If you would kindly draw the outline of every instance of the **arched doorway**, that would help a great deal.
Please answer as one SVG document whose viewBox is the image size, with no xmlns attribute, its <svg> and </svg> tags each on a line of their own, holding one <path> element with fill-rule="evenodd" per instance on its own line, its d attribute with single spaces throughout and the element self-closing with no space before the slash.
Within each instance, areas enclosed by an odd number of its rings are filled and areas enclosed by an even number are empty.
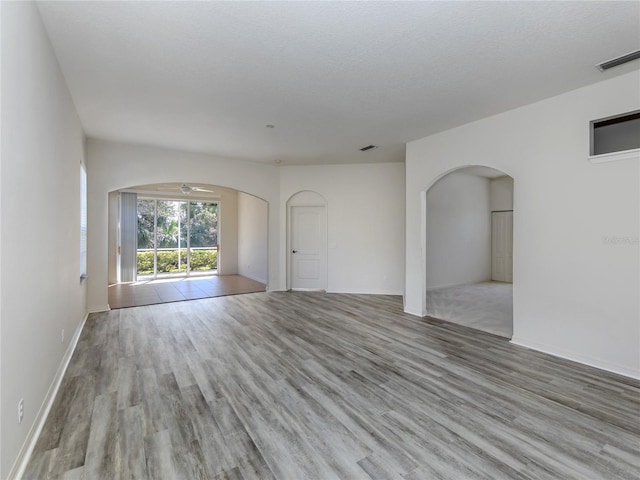
<svg viewBox="0 0 640 480">
<path fill-rule="evenodd" d="M 251 293 L 265 290 L 268 276 L 267 238 L 268 234 L 268 203 L 257 197 L 226 187 L 196 183 L 164 183 L 132 186 L 109 193 L 109 280 L 108 295 L 110 308 L 116 308 L 243 293 Z"/>
<path fill-rule="evenodd" d="M 313 191 L 301 191 L 291 196 L 287 202 L 287 288 L 291 290 L 314 291 L 327 289 L 327 202 L 321 195 Z"/>
<path fill-rule="evenodd" d="M 512 270 L 513 266 L 513 178 L 501 171 L 485 166 L 468 166 L 449 172 L 438 179 L 426 192 L 425 216 L 425 245 L 424 266 L 426 315 L 460 324 L 511 339 L 513 332 Z"/>
</svg>

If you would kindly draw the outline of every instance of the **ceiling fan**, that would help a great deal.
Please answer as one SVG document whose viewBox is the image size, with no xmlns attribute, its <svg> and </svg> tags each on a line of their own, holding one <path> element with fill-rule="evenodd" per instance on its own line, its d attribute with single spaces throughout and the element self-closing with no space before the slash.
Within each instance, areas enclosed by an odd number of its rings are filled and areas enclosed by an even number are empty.
<svg viewBox="0 0 640 480">
<path fill-rule="evenodd" d="M 191 194 L 192 192 L 196 192 L 213 193 L 213 190 L 210 190 L 203 188 L 186 184 L 182 183 L 184 184 L 178 185 L 166 185 L 158 189 L 163 190 L 179 190 L 182 194 L 187 195 Z"/>
</svg>

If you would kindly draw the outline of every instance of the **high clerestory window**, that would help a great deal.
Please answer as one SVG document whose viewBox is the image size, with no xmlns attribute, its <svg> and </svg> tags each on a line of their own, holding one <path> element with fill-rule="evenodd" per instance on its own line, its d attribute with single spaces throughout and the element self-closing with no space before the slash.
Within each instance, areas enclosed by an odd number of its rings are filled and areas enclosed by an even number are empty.
<svg viewBox="0 0 640 480">
<path fill-rule="evenodd" d="M 640 149 L 640 111 L 635 111 L 624 114 L 592 121 L 590 122 L 591 136 L 590 155 L 593 157 L 601 155 L 607 155 L 633 151 Z"/>
</svg>

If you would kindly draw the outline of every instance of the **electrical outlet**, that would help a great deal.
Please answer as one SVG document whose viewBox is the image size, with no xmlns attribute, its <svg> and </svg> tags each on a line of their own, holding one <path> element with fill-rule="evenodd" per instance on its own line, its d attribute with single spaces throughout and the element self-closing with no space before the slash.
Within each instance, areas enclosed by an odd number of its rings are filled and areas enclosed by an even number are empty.
<svg viewBox="0 0 640 480">
<path fill-rule="evenodd" d="M 64 343 L 65 334 L 65 330 L 63 328 L 61 331 L 61 343 Z"/>
<path fill-rule="evenodd" d="M 18 403 L 18 423 L 21 423 L 23 419 L 24 413 L 24 401 L 25 400 L 21 399 L 20 400 Z"/>
</svg>

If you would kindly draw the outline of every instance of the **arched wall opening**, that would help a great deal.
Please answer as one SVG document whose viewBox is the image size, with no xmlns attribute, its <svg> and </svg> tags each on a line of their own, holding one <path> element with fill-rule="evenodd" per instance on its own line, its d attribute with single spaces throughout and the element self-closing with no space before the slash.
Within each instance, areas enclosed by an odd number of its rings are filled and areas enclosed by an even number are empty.
<svg viewBox="0 0 640 480">
<path fill-rule="evenodd" d="M 513 178 L 501 171 L 490 167 L 476 165 L 463 167 L 443 173 L 425 192 L 423 206 L 423 275 L 425 315 L 457 323 L 509 338 L 513 335 L 513 302 L 512 298 L 513 264 Z"/>
<path fill-rule="evenodd" d="M 273 165 L 236 161 L 203 154 L 190 153 L 154 147 L 124 144 L 94 139 L 87 139 L 88 171 L 88 309 L 92 312 L 109 310 L 108 298 L 109 268 L 108 252 L 109 222 L 109 193 L 135 185 L 147 185 L 171 182 L 184 182 L 188 184 L 219 185 L 260 198 L 266 202 L 268 227 L 267 240 L 268 255 L 267 290 L 284 290 L 285 278 L 280 266 L 279 236 L 280 222 L 279 169 Z"/>
<path fill-rule="evenodd" d="M 264 290 L 268 280 L 268 204 L 265 200 L 238 190 L 217 185 L 197 183 L 171 182 L 133 186 L 109 192 L 108 219 L 108 249 L 109 303 L 112 308 L 146 303 L 161 303 L 205 295 L 214 296 L 225 294 L 245 293 Z"/>
<path fill-rule="evenodd" d="M 294 194 L 286 201 L 287 219 L 287 290 L 309 291 L 326 290 L 328 274 L 327 229 L 327 200 L 316 191 L 304 190 Z"/>
</svg>

